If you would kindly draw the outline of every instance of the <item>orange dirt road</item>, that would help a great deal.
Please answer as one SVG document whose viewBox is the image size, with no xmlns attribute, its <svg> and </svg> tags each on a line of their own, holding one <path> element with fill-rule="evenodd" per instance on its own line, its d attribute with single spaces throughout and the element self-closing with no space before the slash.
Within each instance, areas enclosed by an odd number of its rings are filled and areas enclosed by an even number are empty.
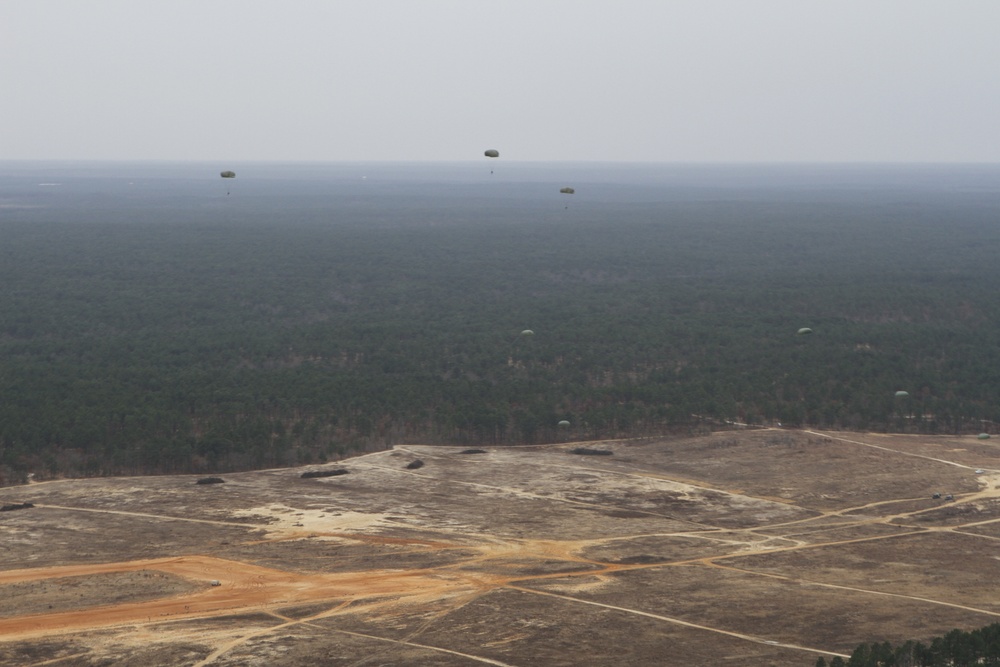
<svg viewBox="0 0 1000 667">
<path fill-rule="evenodd" d="M 103 564 L 27 569 L 0 572 L 0 584 L 36 582 L 57 578 L 143 570 L 156 570 L 206 584 L 204 589 L 194 593 L 137 603 L 95 607 L 79 610 L 0 619 L 0 642 L 127 624 L 215 616 L 322 600 L 351 600 L 389 596 L 419 600 L 472 593 L 492 586 L 475 573 L 445 573 L 426 570 L 400 571 L 373 571 L 307 575 L 277 570 L 206 556 L 191 556 Z M 210 586 L 210 580 L 219 580 L 220 586 Z"/>
</svg>

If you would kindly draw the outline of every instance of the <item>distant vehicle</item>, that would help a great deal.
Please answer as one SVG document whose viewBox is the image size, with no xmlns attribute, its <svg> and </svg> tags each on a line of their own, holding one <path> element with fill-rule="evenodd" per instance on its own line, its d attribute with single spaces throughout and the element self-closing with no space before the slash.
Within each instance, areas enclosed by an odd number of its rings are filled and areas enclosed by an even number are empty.
<svg viewBox="0 0 1000 667">
<path fill-rule="evenodd" d="M 990 439 L 990 435 L 991 434 L 983 432 L 985 433 L 981 433 L 976 437 L 981 440 Z"/>
<path fill-rule="evenodd" d="M 981 469 L 976 469 L 975 472 L 975 474 L 984 474 L 985 472 L 985 470 Z"/>
<path fill-rule="evenodd" d="M 954 499 L 954 496 L 951 494 L 947 494 L 944 498 L 945 500 L 949 500 L 949 501 Z"/>
<path fill-rule="evenodd" d="M 933 499 L 940 499 L 941 497 L 941 493 L 939 492 L 935 492 L 932 496 Z"/>
<path fill-rule="evenodd" d="M 571 187 L 564 187 L 559 190 L 560 193 L 567 194 L 575 194 L 575 189 Z"/>
<path fill-rule="evenodd" d="M 214 587 L 216 586 L 220 586 L 221 584 L 222 583 L 218 580 L 211 580 L 210 583 L 210 585 Z"/>
</svg>

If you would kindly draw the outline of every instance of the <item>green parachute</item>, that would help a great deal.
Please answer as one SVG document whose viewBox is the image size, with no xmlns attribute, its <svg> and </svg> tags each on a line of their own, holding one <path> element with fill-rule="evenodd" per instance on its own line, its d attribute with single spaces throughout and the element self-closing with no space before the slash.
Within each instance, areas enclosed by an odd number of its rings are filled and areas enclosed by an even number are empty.
<svg viewBox="0 0 1000 667">
<path fill-rule="evenodd" d="M 220 172 L 220 177 L 223 179 L 235 179 L 236 175 L 234 171 L 229 170 L 225 170 Z M 230 193 L 230 188 L 227 182 L 227 195 L 231 194 Z"/>
</svg>

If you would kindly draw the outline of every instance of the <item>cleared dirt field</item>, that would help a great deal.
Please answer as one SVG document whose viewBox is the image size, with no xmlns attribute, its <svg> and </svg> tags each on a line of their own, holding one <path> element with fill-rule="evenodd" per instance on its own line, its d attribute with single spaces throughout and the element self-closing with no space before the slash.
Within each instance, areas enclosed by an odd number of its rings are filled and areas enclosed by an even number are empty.
<svg viewBox="0 0 1000 667">
<path fill-rule="evenodd" d="M 347 468 L 349 475 L 301 479 L 302 468 L 223 475 L 224 484 L 198 485 L 194 476 L 59 481 L 0 489 L 0 504 L 32 502 L 35 507 L 0 513 L 0 664 L 25 665 L 641 665 L 813 665 L 818 655 L 846 655 L 861 641 L 919 639 L 1000 622 L 1000 447 L 990 440 L 759 429 L 695 437 L 585 443 L 613 455 L 573 455 L 578 443 L 464 454 L 462 448 L 406 446 L 308 470 Z M 405 467 L 419 457 L 422 468 Z"/>
</svg>

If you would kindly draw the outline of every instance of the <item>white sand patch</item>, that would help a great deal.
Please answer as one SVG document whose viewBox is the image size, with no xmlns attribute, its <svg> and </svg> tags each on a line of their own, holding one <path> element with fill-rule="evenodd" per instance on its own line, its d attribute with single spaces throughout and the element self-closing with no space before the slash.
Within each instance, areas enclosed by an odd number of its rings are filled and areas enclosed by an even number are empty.
<svg viewBox="0 0 1000 667">
<path fill-rule="evenodd" d="M 365 532 L 379 529 L 387 525 L 395 525 L 387 520 L 390 515 L 382 513 L 367 513 L 320 509 L 299 509 L 280 504 L 273 504 L 265 506 L 257 507 L 242 510 L 237 510 L 232 513 L 234 517 L 266 517 L 272 521 L 263 529 L 269 534 L 317 533 L 317 537 L 322 538 L 322 533 L 356 532 Z"/>
<path fill-rule="evenodd" d="M 543 590 L 559 592 L 564 594 L 585 593 L 592 593 L 611 586 L 611 581 L 608 577 L 594 576 L 588 576 L 572 582 L 547 583 Z"/>
<path fill-rule="evenodd" d="M 977 475 L 977 480 L 983 491 L 994 490 L 1000 488 L 1000 473 L 991 470 L 984 473 Z"/>
</svg>

